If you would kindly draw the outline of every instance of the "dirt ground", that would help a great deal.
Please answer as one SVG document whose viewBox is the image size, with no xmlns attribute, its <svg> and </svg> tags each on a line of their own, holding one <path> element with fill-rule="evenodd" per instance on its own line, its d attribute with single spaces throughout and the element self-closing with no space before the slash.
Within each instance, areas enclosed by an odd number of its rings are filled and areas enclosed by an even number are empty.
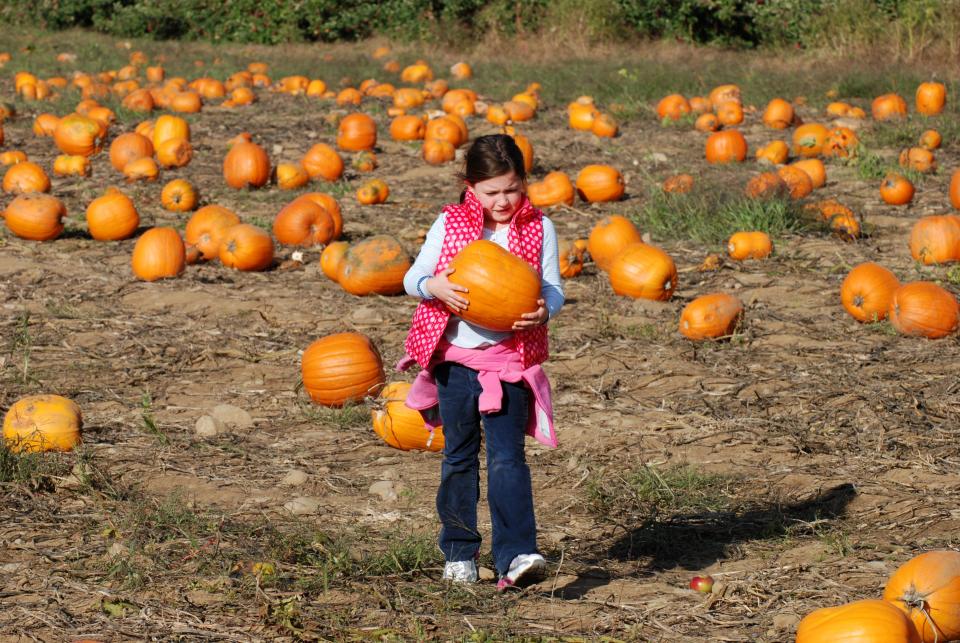
<svg viewBox="0 0 960 643">
<path fill-rule="evenodd" d="M 92 179 L 52 179 L 71 216 L 67 234 L 54 242 L 33 243 L 0 231 L 1 410 L 26 393 L 53 392 L 73 398 L 83 410 L 85 460 L 108 481 L 89 490 L 64 472 L 40 487 L 11 483 L 0 486 L 0 641 L 127 640 L 476 640 L 531 639 L 681 641 L 791 641 L 799 618 L 814 609 L 878 595 L 897 565 L 924 549 L 956 546 L 960 521 L 958 338 L 933 341 L 897 336 L 887 324 L 859 325 L 839 305 L 839 284 L 850 267 L 864 260 L 880 261 L 904 279 L 944 278 L 945 268 L 917 268 L 905 242 L 917 217 L 947 211 L 946 186 L 956 144 L 948 141 L 939 174 L 927 180 L 908 209 L 882 205 L 874 183 L 858 179 L 854 169 L 832 164 L 818 198 L 837 197 L 863 216 L 870 237 L 853 244 L 813 231 L 778 239 L 774 258 L 701 273 L 697 269 L 711 248 L 697 243 L 651 239 L 670 253 L 680 270 L 680 288 L 668 303 L 619 298 L 593 265 L 566 284 L 567 304 L 551 325 L 551 377 L 560 442 L 556 451 L 528 442 L 542 547 L 550 562 L 550 577 L 525 591 L 497 597 L 491 580 L 469 589 L 443 587 L 436 564 L 407 573 L 334 577 L 305 588 L 290 579 L 317 576 L 308 564 L 272 557 L 283 583 L 251 582 L 251 574 L 234 573 L 245 541 L 236 535 L 192 541 L 188 532 L 134 548 L 126 519 L 137 509 L 176 499 L 199 515 L 219 517 L 220 522 L 361 534 L 360 555 L 406 533 L 432 539 L 439 454 L 396 452 L 374 435 L 366 417 L 317 409 L 299 388 L 301 350 L 328 333 L 357 329 L 374 339 L 389 369 L 398 359 L 416 301 L 408 296 L 355 298 L 322 276 L 316 249 L 306 249 L 304 265 L 246 274 L 212 264 L 190 266 L 181 278 L 152 283 L 135 280 L 128 265 L 134 241 L 96 242 L 84 232 L 84 207 L 106 184 L 121 184 L 104 153 L 95 158 Z M 556 168 L 573 176 L 589 162 L 608 162 L 625 170 L 629 198 L 617 203 L 550 210 L 562 237 L 585 237 L 602 215 L 637 210 L 656 180 L 681 169 L 741 181 L 755 168 L 711 169 L 702 160 L 702 134 L 641 118 L 623 124 L 622 136 L 609 142 L 566 129 L 563 105 L 547 105 L 523 130 L 536 146 L 536 177 Z M 187 168 L 165 172 L 156 184 L 122 186 L 139 207 L 143 225 L 183 225 L 185 218 L 160 209 L 159 192 L 165 181 L 183 176 L 199 184 L 204 201 L 232 207 L 244 220 L 267 222 L 292 195 L 274 187 L 250 193 L 228 189 L 219 173 L 226 140 L 243 129 L 254 134 L 275 161 L 297 160 L 314 141 L 333 142 L 332 129 L 306 100 L 263 92 L 251 110 L 209 107 L 191 122 L 195 157 Z M 391 183 L 391 199 L 381 206 L 358 206 L 353 194 L 360 177 L 348 168 L 345 184 L 310 186 L 339 196 L 350 241 L 377 233 L 395 234 L 415 256 L 419 236 L 457 192 L 453 166 L 426 167 L 416 146 L 392 142 L 381 107 L 378 175 Z M 678 464 L 728 479 L 721 508 L 598 512 L 587 488 L 621 480 L 645 464 L 665 471 Z M 745 304 L 744 325 L 732 342 L 693 345 L 676 333 L 679 311 L 693 297 L 718 290 L 737 294 Z M 30 133 L 34 107 L 4 125 L 7 143 L 50 167 L 55 147 Z M 221 403 L 243 408 L 253 421 L 209 440 L 194 435 L 195 421 Z M 752 150 L 775 137 L 753 113 L 744 129 Z M 718 580 L 712 595 L 688 590 L 690 577 L 706 573 Z M 286 506 L 298 497 L 316 501 L 316 512 L 295 516 Z M 496 130 L 485 121 L 473 119 L 471 137 Z M 307 473 L 298 485 L 283 481 L 292 469 Z M 2 74 L 0 94 L 12 94 L 11 74 Z M 481 529 L 490 533 L 484 504 Z M 294 250 L 282 248 L 277 265 Z"/>
</svg>

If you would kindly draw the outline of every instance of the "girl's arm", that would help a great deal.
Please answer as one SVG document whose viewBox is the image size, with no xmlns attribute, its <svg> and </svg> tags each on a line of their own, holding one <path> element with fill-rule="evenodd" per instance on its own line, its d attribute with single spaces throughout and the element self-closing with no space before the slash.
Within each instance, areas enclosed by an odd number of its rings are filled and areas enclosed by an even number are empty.
<svg viewBox="0 0 960 643">
<path fill-rule="evenodd" d="M 515 322 L 512 330 L 520 330 L 543 324 L 556 315 L 564 303 L 565 299 L 559 265 L 558 241 L 554 225 L 547 217 L 543 217 L 543 241 L 541 249 L 541 297 L 538 303 L 539 307 L 537 311 L 524 314 L 522 320 Z"/>
<path fill-rule="evenodd" d="M 405 275 L 403 281 L 405 290 L 408 295 L 424 298 L 432 298 L 433 296 L 428 290 L 425 283 L 429 277 L 433 277 L 441 252 L 444 234 L 444 225 L 445 215 L 441 213 L 429 230 L 423 245 L 414 263 Z M 420 293 L 417 288 L 418 283 L 420 287 Z"/>
</svg>

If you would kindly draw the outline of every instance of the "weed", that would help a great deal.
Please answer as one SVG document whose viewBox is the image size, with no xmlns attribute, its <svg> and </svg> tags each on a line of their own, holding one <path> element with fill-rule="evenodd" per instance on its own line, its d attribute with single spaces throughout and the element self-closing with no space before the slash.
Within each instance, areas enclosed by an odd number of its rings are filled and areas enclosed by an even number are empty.
<svg viewBox="0 0 960 643">
<path fill-rule="evenodd" d="M 30 370 L 30 361 L 33 342 L 30 330 L 30 312 L 23 312 L 17 317 L 11 349 L 11 353 L 15 361 L 19 363 L 19 372 L 17 378 L 19 384 L 27 384 L 31 381 Z M 19 358 L 16 356 L 19 352 Z"/>
<path fill-rule="evenodd" d="M 852 553 L 854 548 L 847 533 L 841 528 L 836 526 L 832 526 L 827 528 L 818 530 L 817 535 L 819 539 L 828 550 L 840 556 L 844 557 Z"/>
<path fill-rule="evenodd" d="M 53 491 L 52 477 L 65 474 L 70 469 L 65 455 L 54 453 L 19 451 L 10 448 L 6 440 L 0 440 L 0 483 L 12 483 L 23 484 L 34 490 Z"/>
<path fill-rule="evenodd" d="M 305 401 L 301 401 L 300 408 L 304 417 L 310 421 L 325 426 L 331 426 L 339 430 L 364 427 L 370 423 L 370 409 L 367 405 L 360 403 L 348 403 L 340 408 L 334 408 L 316 405 Z"/>
<path fill-rule="evenodd" d="M 960 285 L 960 264 L 955 264 L 948 269 L 945 274 L 945 277 L 948 282 L 954 285 Z"/>
<path fill-rule="evenodd" d="M 730 507 L 729 486 L 738 479 L 733 476 L 705 473 L 689 465 L 677 465 L 661 470 L 656 467 L 645 464 L 623 472 L 612 471 L 605 468 L 595 471 L 588 478 L 586 487 L 589 504 L 598 516 L 603 516 L 686 511 L 718 511 Z"/>
<path fill-rule="evenodd" d="M 144 390 L 141 396 L 141 415 L 145 429 L 157 439 L 162 445 L 167 445 L 171 442 L 158 426 L 153 416 L 152 407 L 152 399 L 149 391 Z"/>
</svg>

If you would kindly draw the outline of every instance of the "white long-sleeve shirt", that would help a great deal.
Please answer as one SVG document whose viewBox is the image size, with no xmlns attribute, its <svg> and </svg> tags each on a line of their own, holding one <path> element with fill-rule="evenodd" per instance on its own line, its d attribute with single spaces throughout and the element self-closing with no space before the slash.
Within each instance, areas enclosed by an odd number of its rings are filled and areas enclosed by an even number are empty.
<svg viewBox="0 0 960 643">
<path fill-rule="evenodd" d="M 543 229 L 543 240 L 541 250 L 541 297 L 544 301 L 550 318 L 556 315 L 564 303 L 565 299 L 559 267 L 558 244 L 555 226 L 545 215 L 542 219 Z M 418 297 L 417 284 L 421 278 L 434 276 L 445 236 L 445 214 L 441 213 L 429 230 L 424 243 L 414 263 L 404 276 L 404 286 L 407 294 Z M 463 348 L 476 348 L 494 345 L 508 337 L 513 333 L 488 330 L 470 323 L 455 315 L 451 315 L 445 331 L 445 339 L 453 345 Z M 484 226 L 482 238 L 493 242 L 508 250 L 508 227 L 493 232 Z M 424 282 L 420 288 L 428 298 L 432 298 Z"/>
</svg>

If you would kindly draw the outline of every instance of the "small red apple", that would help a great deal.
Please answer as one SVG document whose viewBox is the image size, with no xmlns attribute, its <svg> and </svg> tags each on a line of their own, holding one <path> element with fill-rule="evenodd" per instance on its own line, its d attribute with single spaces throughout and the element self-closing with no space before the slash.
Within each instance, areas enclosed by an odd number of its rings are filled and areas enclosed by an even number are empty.
<svg viewBox="0 0 960 643">
<path fill-rule="evenodd" d="M 711 593 L 714 583 L 714 579 L 708 575 L 706 576 L 694 576 L 689 583 L 690 588 L 696 591 L 704 593 Z"/>
</svg>

